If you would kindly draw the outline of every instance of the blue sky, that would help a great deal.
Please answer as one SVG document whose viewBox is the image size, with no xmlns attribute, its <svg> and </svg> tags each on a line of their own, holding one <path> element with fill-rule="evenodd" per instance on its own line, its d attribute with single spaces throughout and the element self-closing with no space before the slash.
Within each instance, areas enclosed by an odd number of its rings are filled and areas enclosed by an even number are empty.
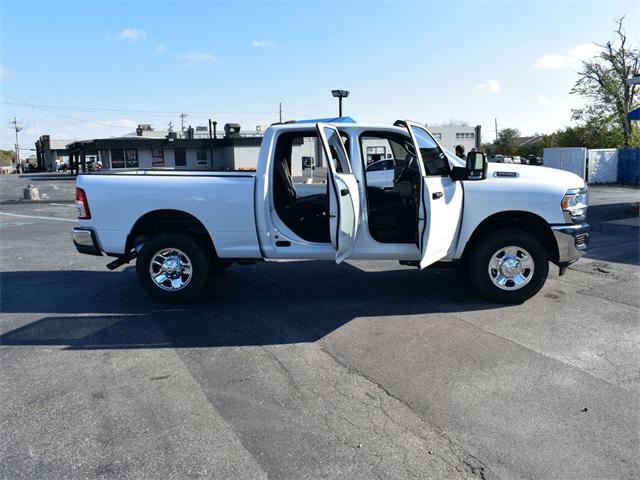
<svg viewBox="0 0 640 480">
<path fill-rule="evenodd" d="M 479 1 L 437 2 L 293 1 L 283 2 L 89 1 L 63 2 L 1 1 L 0 67 L 1 148 L 13 148 L 14 138 L 10 123 L 15 115 L 25 127 L 21 142 L 29 147 L 41 133 L 60 138 L 94 138 L 131 132 L 137 123 L 150 123 L 162 129 L 171 121 L 179 126 L 178 112 L 190 113 L 186 123 L 204 126 L 210 116 L 220 122 L 237 121 L 247 130 L 277 121 L 278 102 L 282 102 L 285 120 L 336 115 L 337 106 L 329 91 L 334 87 L 351 90 L 344 112 L 363 122 L 390 123 L 400 117 L 435 124 L 454 118 L 483 126 L 484 139 L 493 139 L 493 119 L 497 117 L 499 128 L 515 127 L 525 134 L 551 131 L 570 123 L 570 108 L 580 102 L 569 94 L 580 59 L 593 53 L 592 43 L 610 40 L 615 19 L 625 14 L 627 31 L 637 46 L 640 21 L 640 2 L 497 2 Z"/>
</svg>

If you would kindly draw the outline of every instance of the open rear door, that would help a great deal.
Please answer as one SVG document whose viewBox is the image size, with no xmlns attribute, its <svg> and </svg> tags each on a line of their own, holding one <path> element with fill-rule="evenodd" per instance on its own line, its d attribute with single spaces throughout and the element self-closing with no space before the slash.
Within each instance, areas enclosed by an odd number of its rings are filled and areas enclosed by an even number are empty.
<svg viewBox="0 0 640 480">
<path fill-rule="evenodd" d="M 448 160 L 437 142 L 423 126 L 415 122 L 403 121 L 406 127 L 415 148 L 421 180 L 420 187 L 420 201 L 418 217 L 418 247 L 420 251 L 420 268 L 422 269 L 446 257 L 455 240 L 460 218 L 462 206 L 462 197 L 461 186 L 449 176 L 431 174 L 425 169 L 424 155 L 428 156 L 429 166 L 436 164 L 448 165 Z"/>
<path fill-rule="evenodd" d="M 331 241 L 336 250 L 336 263 L 342 263 L 354 250 L 360 216 L 358 183 L 352 172 L 347 152 L 341 137 L 337 129 L 331 125 L 319 123 L 315 125 L 327 159 L 329 176 L 329 189 L 330 210 L 329 208 Z"/>
</svg>

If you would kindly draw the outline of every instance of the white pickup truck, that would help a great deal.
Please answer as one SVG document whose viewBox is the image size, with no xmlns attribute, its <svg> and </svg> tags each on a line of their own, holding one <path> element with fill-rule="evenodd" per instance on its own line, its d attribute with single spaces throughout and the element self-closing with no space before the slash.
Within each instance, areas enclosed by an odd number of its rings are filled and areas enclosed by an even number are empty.
<svg viewBox="0 0 640 480">
<path fill-rule="evenodd" d="M 547 280 L 549 261 L 559 266 L 561 274 L 582 255 L 588 244 L 589 228 L 586 223 L 587 193 L 583 179 L 565 171 L 525 165 L 488 164 L 483 153 L 471 152 L 465 162 L 442 148 L 424 126 L 410 121 L 397 121 L 392 127 L 352 123 L 293 123 L 273 125 L 264 132 L 255 172 L 126 170 L 79 175 L 76 194 L 79 224 L 72 232 L 76 249 L 82 253 L 117 257 L 107 266 L 112 269 L 136 259 L 137 277 L 144 288 L 153 298 L 169 302 L 189 302 L 203 290 L 209 276 L 234 263 L 251 263 L 274 259 L 320 259 L 341 262 L 347 259 L 391 259 L 423 269 L 431 265 L 464 265 L 474 286 L 484 296 L 499 302 L 522 302 L 537 293 Z M 368 185 L 362 145 L 364 141 L 384 144 L 392 153 L 395 170 L 392 188 Z M 290 171 L 302 145 L 314 144 L 328 166 L 326 183 L 312 188 L 294 183 Z"/>
</svg>

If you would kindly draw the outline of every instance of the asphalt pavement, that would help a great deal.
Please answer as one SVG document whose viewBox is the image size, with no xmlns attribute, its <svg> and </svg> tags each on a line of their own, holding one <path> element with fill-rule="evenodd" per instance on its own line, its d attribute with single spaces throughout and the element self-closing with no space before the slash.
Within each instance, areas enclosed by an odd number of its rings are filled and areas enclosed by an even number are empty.
<svg viewBox="0 0 640 480">
<path fill-rule="evenodd" d="M 267 262 L 256 266 L 233 266 L 211 281 L 203 297 L 193 305 L 169 308 L 145 297 L 130 266 L 113 272 L 104 269 L 108 259 L 77 254 L 68 236 L 74 220 L 73 180 L 44 176 L 37 178 L 0 177 L 0 478 L 272 478 L 277 479 L 368 478 L 634 479 L 640 477 L 640 224 L 629 205 L 640 200 L 640 190 L 626 187 L 591 187 L 592 247 L 587 256 L 558 278 L 556 266 L 542 292 L 521 306 L 504 306 L 484 302 L 470 288 L 462 275 L 452 270 L 419 271 L 391 262 L 350 261 L 342 265 L 316 261 Z M 35 183 L 47 197 L 39 203 L 18 201 L 25 183 Z"/>
</svg>

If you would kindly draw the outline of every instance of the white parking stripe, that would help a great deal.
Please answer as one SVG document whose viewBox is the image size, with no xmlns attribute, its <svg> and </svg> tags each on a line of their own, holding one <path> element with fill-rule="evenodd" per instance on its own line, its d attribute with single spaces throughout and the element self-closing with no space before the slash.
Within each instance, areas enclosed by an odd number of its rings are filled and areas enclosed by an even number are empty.
<svg viewBox="0 0 640 480">
<path fill-rule="evenodd" d="M 53 217 L 37 216 L 26 215 L 16 214 L 4 212 L 0 212 L 0 215 L 4 215 L 14 217 L 48 220 L 59 221 L 77 223 L 77 220 L 71 219 L 57 218 Z"/>
</svg>

